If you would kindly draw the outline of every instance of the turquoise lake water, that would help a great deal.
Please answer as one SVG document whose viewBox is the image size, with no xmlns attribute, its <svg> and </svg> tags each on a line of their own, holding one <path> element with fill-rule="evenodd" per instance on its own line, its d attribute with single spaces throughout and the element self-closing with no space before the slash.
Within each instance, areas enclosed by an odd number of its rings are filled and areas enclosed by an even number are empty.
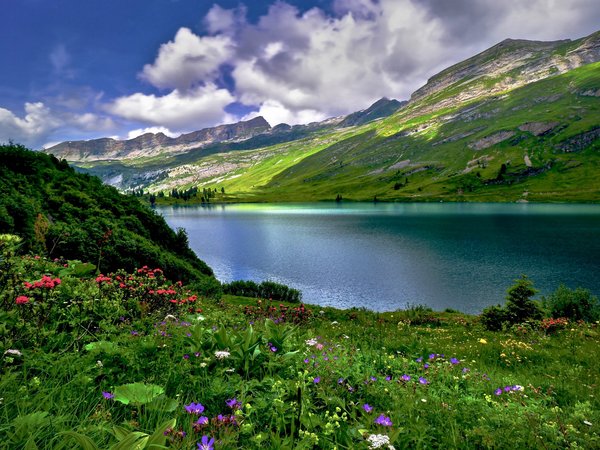
<svg viewBox="0 0 600 450">
<path fill-rule="evenodd" d="M 452 308 L 469 313 L 478 313 L 486 306 L 503 302 L 506 290 L 520 274 L 526 274 L 533 280 L 541 295 L 551 293 L 561 282 L 572 288 L 582 286 L 600 295 L 600 205 L 490 204 L 462 204 L 450 203 L 422 204 L 315 203 L 311 204 L 251 204 L 184 207 L 163 207 L 158 210 L 173 228 L 181 227 L 187 229 L 191 248 L 213 268 L 218 279 L 222 281 L 245 279 L 260 281 L 267 279 L 283 283 L 301 290 L 307 303 L 343 308 L 364 307 L 379 311 L 387 311 L 405 308 L 407 304 L 423 304 L 437 310 Z"/>
</svg>

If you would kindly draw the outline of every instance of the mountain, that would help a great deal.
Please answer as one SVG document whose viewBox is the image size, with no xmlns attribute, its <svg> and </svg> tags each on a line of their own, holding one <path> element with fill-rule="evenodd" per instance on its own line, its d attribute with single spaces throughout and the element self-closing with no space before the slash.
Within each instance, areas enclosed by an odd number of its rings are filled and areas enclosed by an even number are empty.
<svg viewBox="0 0 600 450">
<path fill-rule="evenodd" d="M 353 113 L 347 116 L 337 125 L 341 127 L 346 127 L 362 125 L 374 120 L 392 115 L 394 113 L 401 107 L 408 103 L 405 101 L 401 102 L 397 100 L 393 99 L 382 98 L 368 108 L 364 110 Z"/>
<path fill-rule="evenodd" d="M 251 120 L 204 129 L 182 135 L 176 138 L 171 138 L 162 133 L 147 133 L 128 140 L 117 140 L 109 138 L 104 138 L 85 141 L 69 141 L 58 144 L 45 150 L 46 153 L 52 154 L 59 158 L 71 161 L 86 162 L 91 161 L 110 160 L 133 159 L 143 157 L 150 157 L 165 154 L 174 154 L 205 147 L 218 142 L 235 142 L 247 139 L 255 135 L 265 132 L 271 128 L 269 124 L 264 118 L 259 116 Z"/>
<path fill-rule="evenodd" d="M 574 41 L 539 42 L 519 40 L 506 40 L 433 76 L 405 102 L 381 99 L 363 111 L 317 123 L 292 126 L 280 124 L 244 139 L 216 141 L 190 150 L 127 158 L 117 161 L 76 161 L 77 166 L 123 189 L 142 189 L 156 193 L 195 187 L 227 192 L 219 198 L 224 201 L 298 201 L 331 200 L 339 196 L 352 200 L 455 201 L 600 201 L 600 32 Z"/>
</svg>

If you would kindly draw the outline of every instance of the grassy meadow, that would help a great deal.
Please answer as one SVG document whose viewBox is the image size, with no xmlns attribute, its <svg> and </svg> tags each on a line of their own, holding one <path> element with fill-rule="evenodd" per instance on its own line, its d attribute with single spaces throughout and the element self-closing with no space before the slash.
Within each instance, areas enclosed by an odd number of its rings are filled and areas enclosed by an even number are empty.
<svg viewBox="0 0 600 450">
<path fill-rule="evenodd" d="M 0 432 L 2 449 L 239 449 L 544 448 L 598 448 L 600 442 L 599 360 L 596 356 L 600 340 L 598 323 L 556 318 L 546 308 L 544 317 L 489 332 L 479 318 L 453 311 L 435 312 L 421 306 L 385 313 L 331 308 L 217 294 L 208 297 L 164 276 L 160 268 L 144 268 L 98 275 L 94 267 L 74 260 L 55 260 L 17 253 L 18 239 L 4 235 L 0 250 Z"/>
</svg>

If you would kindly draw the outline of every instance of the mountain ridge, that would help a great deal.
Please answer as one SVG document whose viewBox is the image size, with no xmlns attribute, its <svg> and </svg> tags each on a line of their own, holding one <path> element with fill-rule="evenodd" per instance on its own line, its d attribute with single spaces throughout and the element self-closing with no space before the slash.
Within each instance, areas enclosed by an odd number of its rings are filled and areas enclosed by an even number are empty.
<svg viewBox="0 0 600 450">
<path fill-rule="evenodd" d="M 288 201 L 333 199 L 339 194 L 356 200 L 379 199 L 407 199 L 411 200 L 488 198 L 497 201 L 536 199 L 536 194 L 528 194 L 535 186 L 554 189 L 547 180 L 568 180 L 570 193 L 566 197 L 556 190 L 537 198 L 576 198 L 587 200 L 600 198 L 596 183 L 588 177 L 596 173 L 599 119 L 600 73 L 600 40 L 600 31 L 581 39 L 543 42 L 508 39 L 433 76 L 405 102 L 383 98 L 357 113 L 305 125 L 279 124 L 245 139 L 216 142 L 156 158 L 134 158 L 116 163 L 106 161 L 75 163 L 86 170 L 123 189 L 144 189 L 155 193 L 194 187 L 218 187 L 229 192 L 221 201 Z M 573 187 L 588 180 L 591 190 L 581 186 L 582 195 L 578 197 Z"/>
</svg>

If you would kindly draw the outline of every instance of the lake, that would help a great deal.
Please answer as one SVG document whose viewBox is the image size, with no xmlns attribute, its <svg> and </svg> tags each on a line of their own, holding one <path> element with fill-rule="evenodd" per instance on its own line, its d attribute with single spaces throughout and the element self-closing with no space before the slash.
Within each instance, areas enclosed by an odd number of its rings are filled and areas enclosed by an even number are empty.
<svg viewBox="0 0 600 450">
<path fill-rule="evenodd" d="M 306 303 L 342 308 L 363 307 L 378 311 L 390 311 L 421 303 L 437 310 L 452 308 L 468 313 L 478 313 L 486 306 L 504 302 L 506 290 L 520 274 L 528 275 L 540 291 L 537 297 L 552 292 L 562 283 L 572 288 L 582 286 L 600 295 L 600 205 L 417 203 L 312 203 L 308 204 L 249 204 L 158 208 L 170 226 L 187 230 L 191 248 L 213 268 L 218 279 L 224 282 L 243 279 L 276 281 L 301 290 Z"/>
</svg>

